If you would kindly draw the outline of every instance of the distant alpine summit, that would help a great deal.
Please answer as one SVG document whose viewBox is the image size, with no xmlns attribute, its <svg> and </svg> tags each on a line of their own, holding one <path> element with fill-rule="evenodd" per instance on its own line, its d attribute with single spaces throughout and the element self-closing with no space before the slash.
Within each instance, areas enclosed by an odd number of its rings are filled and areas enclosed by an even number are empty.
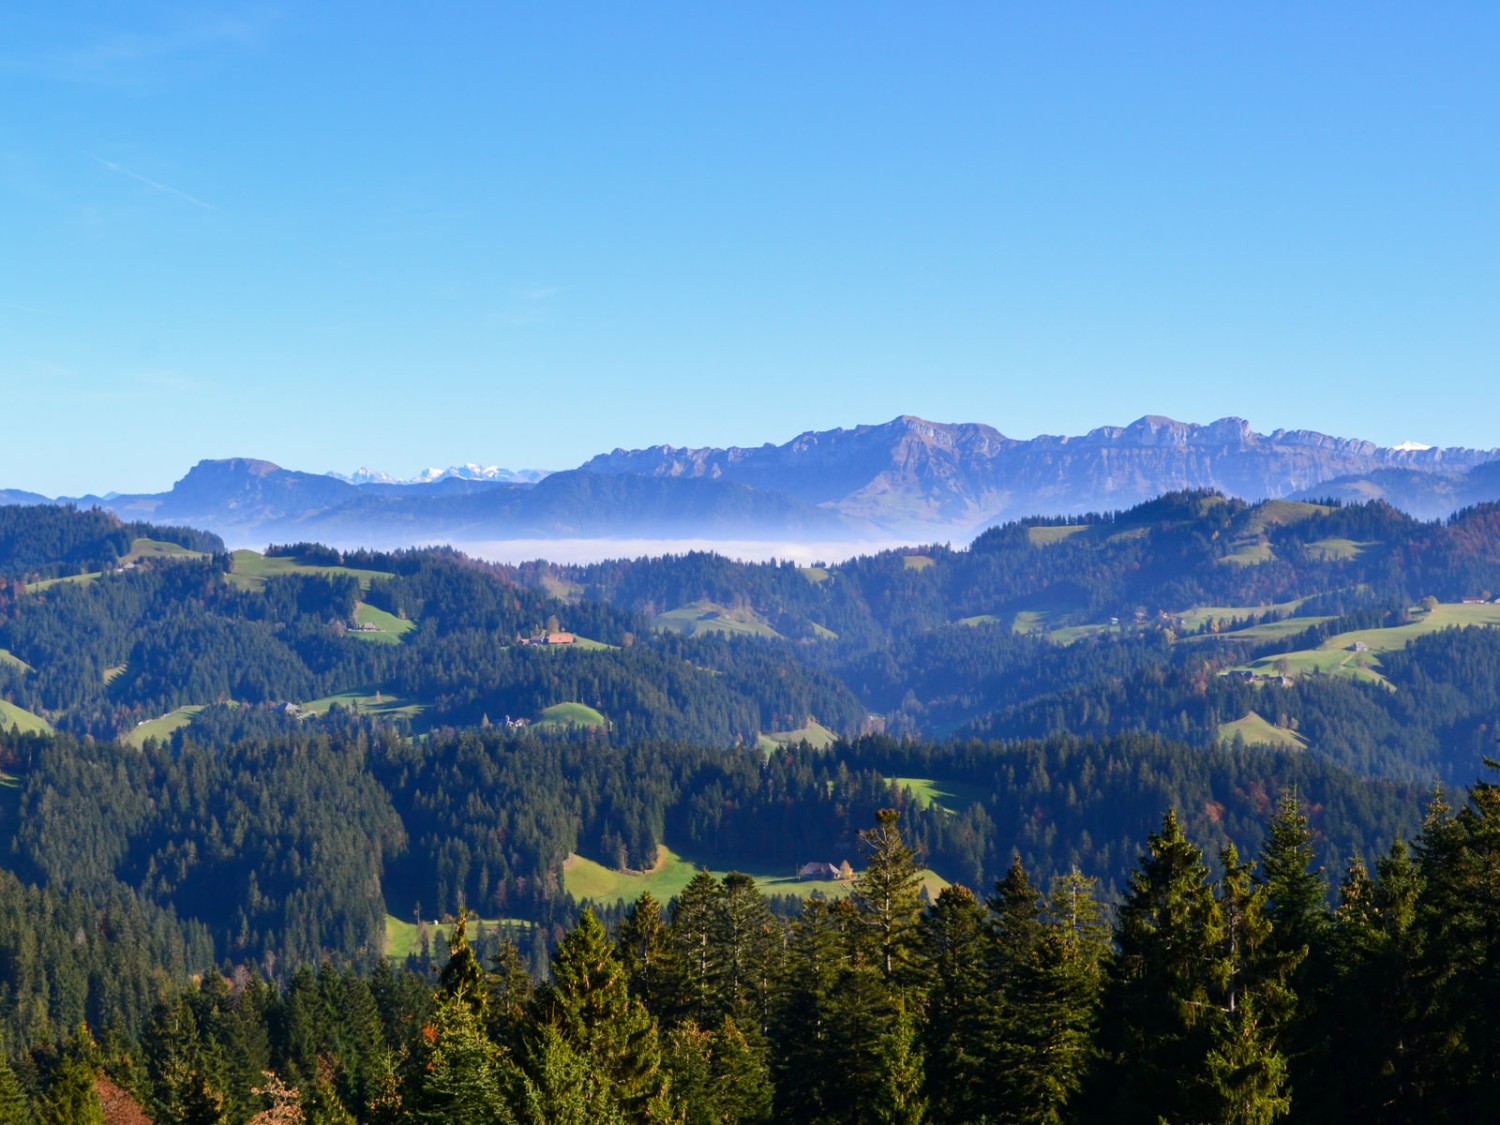
<svg viewBox="0 0 1500 1125">
<path fill-rule="evenodd" d="M 351 474 L 329 471 L 326 475 L 351 484 L 423 484 L 445 479 L 453 479 L 515 483 L 534 483 L 549 474 L 547 470 L 513 470 L 470 462 L 460 466 L 451 466 L 445 469 L 430 466 L 411 478 L 396 478 L 387 473 L 363 466 Z"/>
<path fill-rule="evenodd" d="M 1346 494 L 1356 480 L 1385 469 L 1434 476 L 1435 500 L 1422 515 L 1453 509 L 1446 498 L 1456 478 L 1474 466 L 1500 459 L 1500 450 L 1439 449 L 1408 442 L 1393 448 L 1301 430 L 1257 434 L 1244 419 L 1228 417 L 1203 426 L 1150 414 L 1124 427 L 1104 426 L 1077 437 L 1044 435 L 1030 440 L 1011 439 L 989 425 L 936 423 L 905 415 L 884 424 L 802 434 L 784 445 L 721 449 L 679 449 L 668 446 L 600 455 L 583 464 L 584 471 L 731 481 L 783 492 L 907 534 L 944 525 L 970 529 L 1004 519 L 1124 508 L 1171 490 L 1211 488 L 1249 500 L 1288 497 L 1335 481 Z"/>
<path fill-rule="evenodd" d="M 806 432 L 783 444 L 753 447 L 617 449 L 562 473 L 516 472 L 476 464 L 427 471 L 404 483 L 369 468 L 347 475 L 294 472 L 264 461 L 240 458 L 200 462 L 167 493 L 77 498 L 134 519 L 170 520 L 216 531 L 233 544 L 315 538 L 340 545 L 545 538 L 655 538 L 868 541 L 964 541 L 987 525 L 1028 516 L 1118 510 L 1173 490 L 1213 489 L 1249 500 L 1334 496 L 1350 502 L 1379 498 L 1427 519 L 1500 496 L 1500 450 L 1440 449 L 1407 440 L 1394 448 L 1302 430 L 1257 434 L 1243 418 L 1225 418 L 1202 426 L 1154 415 L 1080 435 L 1014 439 L 983 423 L 944 424 L 904 415 L 884 424 Z M 0 503 L 39 503 L 34 493 L 0 492 Z"/>
</svg>

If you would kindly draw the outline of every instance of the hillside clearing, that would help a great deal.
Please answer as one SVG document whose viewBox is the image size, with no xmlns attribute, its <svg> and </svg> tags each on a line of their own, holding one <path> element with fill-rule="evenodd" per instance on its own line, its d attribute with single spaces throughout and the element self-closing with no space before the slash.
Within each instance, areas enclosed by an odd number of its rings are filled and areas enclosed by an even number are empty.
<svg viewBox="0 0 1500 1125">
<path fill-rule="evenodd" d="M 976 786 L 944 779 L 894 777 L 890 779 L 894 789 L 908 791 L 918 807 L 936 806 L 951 814 L 960 812 L 974 804 L 984 804 L 986 795 Z"/>
<path fill-rule="evenodd" d="M 187 705 L 176 709 L 160 717 L 142 722 L 126 734 L 122 742 L 140 749 L 149 739 L 166 740 L 177 730 L 187 725 L 205 708 L 201 705 Z"/>
<path fill-rule="evenodd" d="M 14 727 L 19 729 L 22 733 L 52 733 L 53 728 L 45 719 L 7 701 L 0 700 L 0 730 L 9 730 Z"/>
<path fill-rule="evenodd" d="M 399 644 L 403 636 L 415 628 L 415 623 L 360 601 L 355 607 L 354 622 L 363 628 L 350 631 L 349 635 L 378 643 Z"/>
<path fill-rule="evenodd" d="M 544 729 L 555 729 L 573 727 L 604 727 L 608 725 L 608 721 L 604 715 L 594 708 L 579 702 L 566 701 L 545 708 L 535 721 L 535 726 Z"/>
<path fill-rule="evenodd" d="M 730 635 L 749 635 L 775 639 L 781 636 L 765 620 L 748 607 L 730 608 L 710 601 L 700 600 L 659 615 L 653 620 L 656 628 L 677 632 L 689 637 L 714 632 Z"/>
<path fill-rule="evenodd" d="M 1306 548 L 1310 557 L 1320 561 L 1329 562 L 1351 560 L 1357 558 L 1366 550 L 1377 545 L 1373 542 L 1361 542 L 1343 538 L 1328 538 L 1308 543 Z"/>
<path fill-rule="evenodd" d="M 133 541 L 131 550 L 121 563 L 131 563 L 154 558 L 193 559 L 201 559 L 209 557 L 203 552 L 195 551 L 176 543 L 145 538 L 138 538 Z"/>
<path fill-rule="evenodd" d="M 1238 735 L 1245 745 L 1261 745 L 1296 750 L 1305 749 L 1308 744 L 1306 739 L 1295 731 L 1274 725 L 1252 710 L 1240 719 L 1219 725 L 1218 736 L 1221 742 L 1233 743 Z"/>
<path fill-rule="evenodd" d="M 1251 617 L 1262 617 L 1269 613 L 1281 618 L 1289 617 L 1307 599 L 1294 599 L 1286 602 L 1248 606 L 1226 606 L 1220 605 L 1196 606 L 1173 615 L 1184 629 L 1196 630 L 1215 623 L 1223 627 L 1236 619 L 1241 620 Z"/>
<path fill-rule="evenodd" d="M 6 649 L 0 647 L 0 665 L 5 665 L 17 668 L 23 672 L 29 672 L 33 670 L 30 665 Z"/>
<path fill-rule="evenodd" d="M 578 900 L 591 899 L 604 905 L 620 901 L 631 902 L 647 891 L 663 905 L 679 894 L 699 869 L 699 865 L 661 845 L 655 868 L 648 872 L 619 872 L 580 855 L 570 855 L 564 865 L 564 885 L 568 893 Z M 794 869 L 783 872 L 770 872 L 753 865 L 710 871 L 720 879 L 731 870 L 737 870 L 752 877 L 763 894 L 789 894 L 805 898 L 818 891 L 828 898 L 843 897 L 850 892 L 851 882 L 834 880 L 799 880 Z M 922 872 L 923 884 L 934 899 L 948 883 L 929 869 Z"/>
<path fill-rule="evenodd" d="M 1057 544 L 1075 535 L 1088 531 L 1091 525 L 1081 524 L 1077 525 L 1033 526 L 1026 529 L 1028 541 L 1033 545 L 1041 547 Z"/>
<path fill-rule="evenodd" d="M 324 715 L 334 704 L 376 717 L 415 719 L 426 709 L 424 705 L 397 697 L 377 686 L 367 686 L 350 690 L 300 704 L 299 711 L 305 715 Z"/>
<path fill-rule="evenodd" d="M 434 962 L 440 965 L 447 960 L 447 940 L 453 925 L 437 921 L 417 923 L 402 920 L 388 913 L 385 917 L 384 955 L 389 958 L 404 960 L 411 955 L 420 953 L 422 929 L 428 930 L 429 952 Z M 528 930 L 534 924 L 524 920 L 509 918 L 478 919 L 470 918 L 464 930 L 471 943 L 477 938 L 481 925 L 488 931 L 508 931 L 514 934 Z"/>
<path fill-rule="evenodd" d="M 1330 637 L 1315 650 L 1302 650 L 1268 656 L 1244 666 L 1259 675 L 1272 676 L 1284 672 L 1291 675 L 1338 675 L 1391 686 L 1379 672 L 1379 653 L 1401 650 L 1410 640 L 1448 628 L 1500 626 L 1500 605 L 1440 603 L 1430 611 L 1416 610 L 1412 621 L 1405 625 L 1347 632 Z"/>
<path fill-rule="evenodd" d="M 831 746 L 838 740 L 838 735 L 815 720 L 807 725 L 794 730 L 778 732 L 761 732 L 758 736 L 758 744 L 768 752 L 780 747 L 794 746 L 804 742 L 815 749 L 826 749 Z"/>
<path fill-rule="evenodd" d="M 296 574 L 341 575 L 352 576 L 358 580 L 362 591 L 368 591 L 372 582 L 391 577 L 384 572 L 349 567 L 305 564 L 293 557 L 277 556 L 265 556 L 248 548 L 232 552 L 232 570 L 228 579 L 239 588 L 254 590 L 262 589 L 267 578 Z"/>
</svg>

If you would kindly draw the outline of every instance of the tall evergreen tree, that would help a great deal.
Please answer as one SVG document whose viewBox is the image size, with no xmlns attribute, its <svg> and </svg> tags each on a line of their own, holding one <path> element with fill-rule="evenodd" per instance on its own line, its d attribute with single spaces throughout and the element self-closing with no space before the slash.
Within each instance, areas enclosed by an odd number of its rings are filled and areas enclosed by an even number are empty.
<svg viewBox="0 0 1500 1125">
<path fill-rule="evenodd" d="M 659 902 L 648 892 L 643 892 L 627 911 L 618 929 L 614 952 L 624 968 L 630 992 L 639 999 L 655 1019 L 662 1020 L 670 1011 L 668 987 L 673 975 L 670 964 L 673 948 Z"/>
<path fill-rule="evenodd" d="M 469 917 L 467 909 L 461 908 L 451 927 L 447 944 L 449 956 L 439 975 L 437 993 L 438 1003 L 450 999 L 466 1005 L 482 1024 L 486 1015 L 488 993 L 484 972 L 469 942 L 467 932 Z"/>
<path fill-rule="evenodd" d="M 873 1106 L 872 1120 L 882 1125 L 922 1125 L 929 1120 L 924 1076 L 923 1057 L 915 1019 L 909 1012 L 901 1010 L 880 1045 L 881 1079 Z"/>
<path fill-rule="evenodd" d="M 1470 787 L 1466 804 L 1454 814 L 1429 820 L 1417 849 L 1424 888 L 1417 916 L 1424 946 L 1419 964 L 1423 989 L 1430 1005 L 1427 1021 L 1431 1052 L 1425 1111 L 1431 1120 L 1469 1121 L 1500 1106 L 1500 947 L 1500 785 L 1481 779 Z M 1500 763 L 1486 759 L 1487 768 L 1500 771 Z"/>
<path fill-rule="evenodd" d="M 476 1125 L 510 1125 L 515 1120 L 509 1105 L 519 1083 L 519 1076 L 506 1054 L 487 1039 L 480 1018 L 462 992 L 441 996 L 430 1022 L 423 1028 L 409 1062 L 409 1080 L 402 1111 L 405 1120 L 420 1123 L 472 1122 Z"/>
<path fill-rule="evenodd" d="M 724 1009 L 720 988 L 722 951 L 717 944 L 724 887 L 707 869 L 699 869 L 674 901 L 669 936 L 671 953 L 665 966 L 673 975 L 671 990 L 675 998 L 673 1008 L 678 1018 L 691 1019 L 702 1027 L 712 1025 Z"/>
<path fill-rule="evenodd" d="M 1119 910 L 1116 935 L 1117 955 L 1111 967 L 1100 1037 L 1106 1055 L 1099 1094 L 1111 1119 L 1125 1125 L 1156 1125 L 1160 1119 L 1182 1123 L 1208 1117 L 1214 1101 L 1205 1089 L 1208 1053 L 1212 1046 L 1214 1002 L 1223 940 L 1223 921 L 1200 850 L 1186 839 L 1174 812 L 1167 813 L 1160 831 L 1148 837 L 1147 851 L 1129 882 L 1129 890 Z"/>
<path fill-rule="evenodd" d="M 874 951 L 874 958 L 886 982 L 892 986 L 905 977 L 912 966 L 916 929 L 920 913 L 919 889 L 920 875 L 912 852 L 903 839 L 899 812 L 893 809 L 881 809 L 876 812 L 876 825 L 860 833 L 860 839 L 867 852 L 865 868 L 856 876 L 851 895 Z"/>
<path fill-rule="evenodd" d="M 984 1015 L 991 992 L 984 969 L 988 952 L 984 912 L 970 889 L 956 884 L 944 889 L 920 918 L 920 943 L 928 1002 L 927 1017 L 922 1026 L 929 1100 L 939 1120 L 960 1121 L 978 1119 L 983 1092 L 993 1079 L 991 1061 L 984 1049 Z"/>
<path fill-rule="evenodd" d="M 31 1117 L 27 1098 L 14 1072 L 4 1059 L 0 1056 L 0 1125 L 30 1125 Z"/>
<path fill-rule="evenodd" d="M 1287 982 L 1293 968 L 1305 956 L 1305 945 L 1290 953 L 1279 953 L 1272 943 L 1272 925 L 1266 911 L 1268 888 L 1253 884 L 1250 865 L 1241 863 L 1232 843 L 1221 851 L 1222 878 L 1219 899 L 1222 922 L 1222 945 L 1215 992 L 1217 1008 L 1211 1028 L 1213 1042 L 1209 1053 L 1207 1083 L 1217 1103 L 1212 1117 L 1229 1125 L 1264 1125 L 1283 1116 L 1290 1109 L 1286 1063 L 1279 1046 L 1279 1033 L 1292 1012 L 1294 997 Z"/>
<path fill-rule="evenodd" d="M 664 1077 L 660 1073 L 660 1050 L 656 1025 L 639 1001 L 630 995 L 621 965 L 612 957 L 603 928 L 591 910 L 585 908 L 577 926 L 562 940 L 552 960 L 552 980 L 538 989 L 532 1003 L 532 1021 L 535 1031 L 551 1027 L 576 1054 L 608 1081 L 628 1116 L 642 1115 L 664 1090 Z M 535 1064 L 543 1061 L 533 1037 L 529 1057 Z"/>
</svg>

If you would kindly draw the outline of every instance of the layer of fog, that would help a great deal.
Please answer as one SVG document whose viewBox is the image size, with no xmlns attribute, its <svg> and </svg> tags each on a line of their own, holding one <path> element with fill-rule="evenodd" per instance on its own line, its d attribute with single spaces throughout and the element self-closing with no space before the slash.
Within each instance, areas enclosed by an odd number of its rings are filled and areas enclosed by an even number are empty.
<svg viewBox="0 0 1500 1125">
<path fill-rule="evenodd" d="M 681 555 L 696 551 L 708 551 L 743 562 L 788 561 L 803 565 L 843 562 L 851 558 L 910 546 L 910 540 L 817 542 L 813 541 L 625 538 L 602 538 L 594 539 L 528 539 L 455 542 L 450 545 L 468 555 L 493 562 L 511 564 L 542 560 L 559 563 L 585 564 L 612 559 Z"/>
</svg>

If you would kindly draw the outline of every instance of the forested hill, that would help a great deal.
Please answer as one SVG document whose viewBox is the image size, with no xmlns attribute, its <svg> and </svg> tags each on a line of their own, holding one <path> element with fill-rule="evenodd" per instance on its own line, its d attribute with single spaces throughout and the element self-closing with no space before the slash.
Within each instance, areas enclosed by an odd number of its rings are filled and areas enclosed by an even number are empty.
<svg viewBox="0 0 1500 1125">
<path fill-rule="evenodd" d="M 984 995 L 1018 987 L 983 944 L 1028 900 L 1053 929 L 1035 931 L 1039 958 L 1068 949 L 1066 903 L 1087 911 L 1095 964 L 1065 1095 L 1081 1120 L 1135 1114 L 1174 1082 L 1118 1105 L 1111 1094 L 1148 998 L 1111 967 L 1150 935 L 1131 928 L 1159 878 L 1196 897 L 1190 931 L 1217 951 L 1286 923 L 1238 856 L 1274 856 L 1294 820 L 1308 931 L 1288 930 L 1277 958 L 1308 948 L 1316 976 L 1255 995 L 1281 1031 L 1260 1042 L 1244 1015 L 1182 1031 L 1189 1086 L 1217 1106 L 1215 1052 L 1258 1042 L 1273 1101 L 1342 1027 L 1362 1028 L 1358 1073 L 1382 1076 L 1409 1025 L 1424 1035 L 1426 1077 L 1379 1087 L 1394 1104 L 1431 1107 L 1436 1076 L 1464 1092 L 1489 1082 L 1437 1044 L 1444 1027 L 1358 1007 L 1367 981 L 1406 972 L 1430 1019 L 1476 1021 L 1416 942 L 1468 941 L 1439 916 L 1470 884 L 1428 856 L 1466 856 L 1488 822 L 1443 797 L 1481 775 L 1500 707 L 1500 509 L 1474 508 L 1440 524 L 1413 521 L 1381 505 L 1242 503 L 1195 492 L 1073 522 L 1031 521 L 988 530 L 967 550 L 919 546 L 829 566 L 749 565 L 706 554 L 575 567 L 490 565 L 444 549 L 344 552 L 308 542 L 226 553 L 214 540 L 65 509 L 0 509 L 17 564 L 0 589 L 0 1055 L 0 1116 L 28 1102 L 48 1120 L 98 1120 L 59 1105 L 134 1097 L 159 1121 L 245 1121 L 295 1093 L 304 1121 L 478 1120 L 434 1074 L 490 1073 L 490 1119 L 682 1120 L 870 1120 L 895 1077 L 941 1121 L 971 1121 L 986 1097 L 952 1041 L 1014 1069 L 1020 1022 L 956 1027 L 957 977 L 940 986 L 941 964 L 982 964 Z M 557 1038 L 556 990 L 520 1000 L 547 971 L 566 989 L 576 944 L 606 941 L 585 902 L 617 937 L 590 980 L 620 978 L 676 1052 L 652 1113 L 600 1078 L 605 1064 Z M 895 816 L 911 854 L 902 915 L 882 938 L 867 905 L 877 828 Z M 1216 960 L 1185 1001 L 1243 1012 Z M 731 1057 L 758 1093 L 748 1109 L 713 1108 Z M 759 949 L 684 978 L 688 948 L 739 949 L 742 938 Z M 631 952 L 635 940 L 677 942 L 657 984 Z M 436 922 L 468 908 L 481 916 L 472 952 Z M 1310 1121 L 1351 1091 L 1299 1082 Z M 1350 871 L 1336 922 L 1317 871 Z M 880 1027 L 877 1045 L 810 1030 Z M 483 994 L 466 1017 L 440 1005 Z M 437 975 L 444 932 L 458 959 Z M 1241 970 L 1264 984 L 1275 958 Z"/>
<path fill-rule="evenodd" d="M 1164 734 L 1199 746 L 1239 742 L 1308 751 L 1362 772 L 1459 785 L 1472 774 L 1493 723 L 1500 662 L 1500 506 L 1474 507 L 1438 524 L 1413 520 L 1382 504 L 1243 503 L 1212 494 L 1183 492 L 1129 510 L 1066 522 L 1034 520 L 988 530 L 968 548 L 913 547 L 826 566 L 742 564 L 708 553 L 577 566 L 491 566 L 445 550 L 343 553 L 308 543 L 226 555 L 193 532 L 124 526 L 99 512 L 0 507 L 15 578 L 0 587 L 0 694 L 11 722 L 139 741 L 199 721 L 212 703 L 293 714 L 304 724 L 334 707 L 359 709 L 406 730 L 493 724 L 580 727 L 617 742 L 649 737 L 764 746 L 879 731 L 925 736 L 1041 737 L 1070 732 Z"/>
</svg>

